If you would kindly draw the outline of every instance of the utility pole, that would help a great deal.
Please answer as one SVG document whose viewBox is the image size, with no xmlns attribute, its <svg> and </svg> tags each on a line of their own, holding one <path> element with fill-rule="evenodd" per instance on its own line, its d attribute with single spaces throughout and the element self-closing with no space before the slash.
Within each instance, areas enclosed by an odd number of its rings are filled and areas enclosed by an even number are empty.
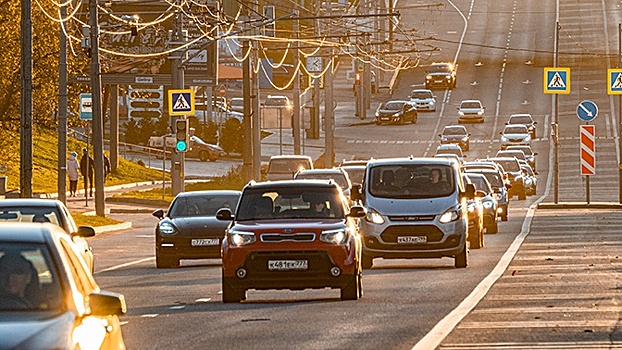
<svg viewBox="0 0 622 350">
<path fill-rule="evenodd" d="M 89 0 L 89 6 L 90 10 L 89 12 L 90 38 L 92 51 L 91 52 L 91 64 L 90 71 L 91 75 L 92 103 L 93 133 L 93 148 L 94 170 L 95 194 L 95 207 L 96 215 L 105 217 L 104 185 L 103 162 L 103 121 L 101 87 L 100 65 L 99 58 L 99 32 L 97 0 Z"/>
<path fill-rule="evenodd" d="M 622 95 L 618 95 L 618 140 L 619 172 L 618 171 L 619 179 L 619 203 L 622 203 Z M 618 68 L 622 68 L 622 23 L 618 23 Z"/>
<path fill-rule="evenodd" d="M 250 61 L 252 57 L 248 54 L 250 47 L 248 38 L 242 38 L 242 54 L 246 57 L 242 63 L 243 71 L 243 102 L 244 108 L 243 125 L 244 139 L 242 175 L 245 183 L 248 183 L 253 177 L 253 151 L 252 128 L 253 124 L 251 118 L 253 112 L 251 108 L 251 74 L 250 76 L 251 65 Z"/>
<path fill-rule="evenodd" d="M 109 105 L 110 109 L 110 162 L 111 172 L 115 173 L 117 170 L 119 162 L 119 150 L 118 146 L 119 138 L 119 105 L 118 101 L 119 93 L 119 85 L 110 85 L 111 93 L 111 101 Z"/>
<path fill-rule="evenodd" d="M 59 90 L 58 113 L 58 175 L 57 186 L 58 199 L 66 204 L 66 193 L 67 165 L 66 155 L 67 153 L 67 69 L 67 40 L 64 28 L 65 23 L 60 21 L 59 40 Z M 67 16 L 67 11 L 66 6 L 61 5 L 60 12 L 61 20 Z"/>
<path fill-rule="evenodd" d="M 173 150 L 171 152 L 171 183 L 172 195 L 175 196 L 184 191 L 184 153 Z M 183 89 L 185 85 L 183 68 L 181 66 L 182 58 L 182 54 L 179 50 L 170 55 L 171 62 L 172 84 L 172 89 Z M 182 20 L 182 12 L 178 11 L 176 18 L 174 20 L 172 28 L 172 37 L 173 45 L 181 45 L 183 40 L 182 31 L 183 27 Z M 178 117 L 174 116 L 170 116 L 170 128 L 174 134 L 176 131 L 176 121 Z"/>
<path fill-rule="evenodd" d="M 325 75 L 326 80 L 325 83 L 325 121 L 324 125 L 325 133 L 325 168 L 332 168 L 334 161 L 334 133 L 333 135 L 334 127 L 334 118 L 333 74 L 334 65 L 333 65 L 334 55 L 332 45 L 328 50 L 327 69 Z M 328 1 L 327 5 L 328 7 L 328 17 L 332 16 L 332 1 Z M 329 23 L 328 30 L 328 37 L 331 37 L 331 31 L 332 23 Z"/>
<path fill-rule="evenodd" d="M 558 111 L 559 107 L 558 98 L 558 94 L 554 94 L 554 103 L 555 107 L 554 116 L 554 121 L 552 130 L 554 134 L 553 136 L 554 146 L 554 203 L 557 204 L 559 200 L 559 134 L 558 136 L 559 131 L 558 127 L 559 123 L 559 115 Z M 559 22 L 556 22 L 556 37 L 555 42 L 554 63 L 554 67 L 558 67 L 558 61 L 559 33 L 560 27 Z"/>
<path fill-rule="evenodd" d="M 21 0 L 21 65 L 21 85 L 20 118 L 21 129 L 20 146 L 20 197 L 25 198 L 31 198 L 33 194 L 32 187 L 33 155 L 32 146 L 32 113 L 33 109 L 32 102 L 32 67 L 33 63 L 32 56 L 32 25 L 31 0 Z"/>
<path fill-rule="evenodd" d="M 252 78 L 252 111 L 253 109 L 252 118 L 252 179 L 259 181 L 261 178 L 261 157 L 262 153 L 261 144 L 261 125 L 260 92 L 259 87 L 260 71 L 259 48 L 259 44 L 257 40 L 253 41 L 251 48 L 253 49 L 252 58 L 255 68 Z M 259 34 L 259 29 L 254 25 L 252 32 L 248 33 L 254 37 Z M 254 2 L 254 13 L 260 13 L 258 2 Z"/>
<path fill-rule="evenodd" d="M 294 107 L 293 116 L 293 121 L 292 126 L 293 138 L 294 154 L 297 155 L 301 154 L 301 137 L 300 133 L 301 117 L 300 88 L 300 78 L 299 69 L 296 69 L 294 73 L 294 80 L 293 109 Z M 293 30 L 295 34 L 294 55 L 293 53 L 294 63 L 297 68 L 300 64 L 299 41 L 299 20 L 296 19 L 293 24 Z M 294 15 L 297 19 L 299 15 L 298 10 L 294 10 Z"/>
</svg>

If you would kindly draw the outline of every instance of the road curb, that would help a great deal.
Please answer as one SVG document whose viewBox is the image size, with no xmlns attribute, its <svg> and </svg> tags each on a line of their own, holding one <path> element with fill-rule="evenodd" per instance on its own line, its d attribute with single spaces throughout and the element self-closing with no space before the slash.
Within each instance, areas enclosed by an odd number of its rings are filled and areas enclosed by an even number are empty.
<svg viewBox="0 0 622 350">
<path fill-rule="evenodd" d="M 536 209 L 622 209 L 622 203 L 598 202 L 594 203 L 576 202 L 565 202 L 563 203 L 539 203 Z"/>
<path fill-rule="evenodd" d="M 115 231 L 123 230 L 132 228 L 132 223 L 130 222 L 123 222 L 123 223 L 112 225 L 98 226 L 94 226 L 93 229 L 94 229 L 96 234 Z"/>
</svg>

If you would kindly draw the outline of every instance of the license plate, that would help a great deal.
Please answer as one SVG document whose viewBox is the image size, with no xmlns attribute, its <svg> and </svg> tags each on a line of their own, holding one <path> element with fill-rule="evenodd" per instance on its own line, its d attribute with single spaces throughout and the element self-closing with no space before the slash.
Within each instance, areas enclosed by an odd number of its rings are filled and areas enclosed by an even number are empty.
<svg viewBox="0 0 622 350">
<path fill-rule="evenodd" d="M 397 243 L 400 244 L 410 244 L 427 243 L 427 236 L 398 236 L 397 239 Z"/>
<path fill-rule="evenodd" d="M 219 245 L 220 243 L 218 238 L 215 238 L 211 239 L 192 239 L 191 242 L 191 246 L 212 246 Z"/>
<path fill-rule="evenodd" d="M 308 267 L 308 260 L 268 260 L 268 270 L 306 270 Z"/>
</svg>

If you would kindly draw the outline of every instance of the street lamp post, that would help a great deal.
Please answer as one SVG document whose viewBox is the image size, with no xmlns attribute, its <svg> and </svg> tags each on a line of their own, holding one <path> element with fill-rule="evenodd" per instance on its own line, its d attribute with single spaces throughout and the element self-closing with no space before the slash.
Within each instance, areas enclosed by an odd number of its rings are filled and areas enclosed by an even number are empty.
<svg viewBox="0 0 622 350">
<path fill-rule="evenodd" d="M 103 120 L 101 90 L 101 81 L 99 55 L 99 32 L 97 0 L 89 0 L 89 16 L 91 51 L 91 64 L 90 68 L 91 78 L 92 100 L 93 146 L 94 171 L 95 189 L 95 208 L 97 216 L 105 216 L 103 161 Z"/>
</svg>

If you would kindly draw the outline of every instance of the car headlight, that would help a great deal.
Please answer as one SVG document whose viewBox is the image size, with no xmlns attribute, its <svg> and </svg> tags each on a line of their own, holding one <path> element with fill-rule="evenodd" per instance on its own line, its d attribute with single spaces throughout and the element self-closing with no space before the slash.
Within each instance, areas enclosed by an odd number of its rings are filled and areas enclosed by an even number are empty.
<svg viewBox="0 0 622 350">
<path fill-rule="evenodd" d="M 484 201 L 483 204 L 482 202 L 483 208 L 488 209 L 492 208 L 494 205 L 495 204 L 491 201 Z"/>
<path fill-rule="evenodd" d="M 229 240 L 233 246 L 241 246 L 253 243 L 257 240 L 256 239 L 255 234 L 252 232 L 241 231 L 237 231 L 233 230 L 228 232 Z"/>
<path fill-rule="evenodd" d="M 528 136 L 524 138 L 525 142 L 530 142 L 531 140 L 531 138 L 528 134 Z"/>
<path fill-rule="evenodd" d="M 426 80 L 432 80 L 432 76 L 431 75 L 427 75 L 426 78 Z"/>
<path fill-rule="evenodd" d="M 483 115 L 484 112 L 482 111 L 478 111 L 477 114 L 479 115 Z"/>
<path fill-rule="evenodd" d="M 473 202 L 469 202 L 467 205 L 467 211 L 470 213 L 474 212 L 476 208 L 475 203 Z"/>
<path fill-rule="evenodd" d="M 502 143 L 503 142 L 507 142 L 508 141 L 507 137 L 503 136 L 501 138 Z"/>
<path fill-rule="evenodd" d="M 440 216 L 439 221 L 440 222 L 444 224 L 460 219 L 461 215 L 460 209 L 456 208 L 450 208 Z"/>
<path fill-rule="evenodd" d="M 401 113 L 397 112 L 393 114 L 392 117 L 396 118 L 400 116 L 400 114 Z"/>
<path fill-rule="evenodd" d="M 366 220 L 375 224 L 382 224 L 385 222 L 383 216 L 375 210 L 371 208 L 368 211 L 366 216 Z"/>
<path fill-rule="evenodd" d="M 159 232 L 162 234 L 167 235 L 171 235 L 176 233 L 176 231 L 175 226 L 174 226 L 169 222 L 163 222 L 159 224 Z"/>
<path fill-rule="evenodd" d="M 461 141 L 466 142 L 468 140 L 468 136 L 467 138 L 466 136 L 462 138 Z"/>
<path fill-rule="evenodd" d="M 340 228 L 342 229 L 337 229 L 322 231 L 320 235 L 320 241 L 333 244 L 340 244 L 344 243 L 346 239 L 348 234 L 348 230 L 345 228 Z"/>
<path fill-rule="evenodd" d="M 466 115 L 465 114 L 463 111 L 459 111 L 459 115 L 462 116 Z"/>
</svg>

